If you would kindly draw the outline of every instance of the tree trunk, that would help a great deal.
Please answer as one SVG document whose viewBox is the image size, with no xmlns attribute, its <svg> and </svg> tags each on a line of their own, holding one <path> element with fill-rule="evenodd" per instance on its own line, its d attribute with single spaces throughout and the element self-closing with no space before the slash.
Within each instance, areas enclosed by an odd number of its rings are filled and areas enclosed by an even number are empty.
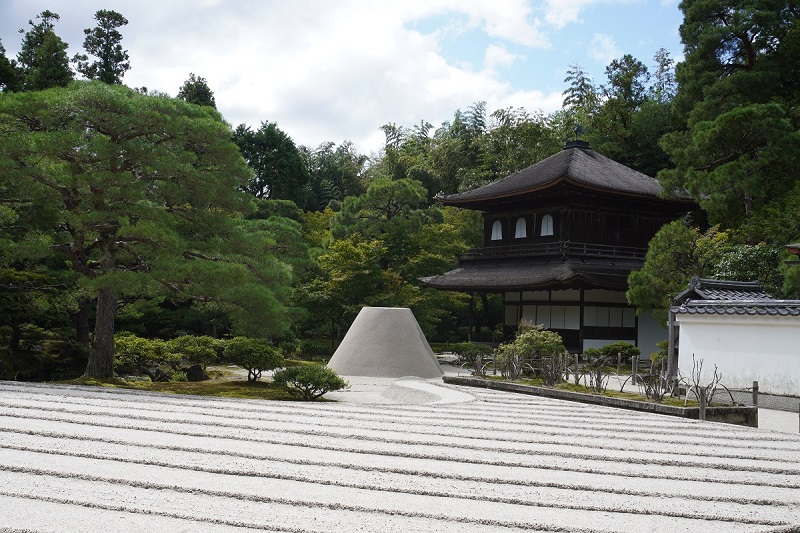
<svg viewBox="0 0 800 533">
<path fill-rule="evenodd" d="M 81 298 L 77 305 L 79 305 L 78 310 L 73 316 L 76 333 L 75 338 L 76 341 L 87 346 L 90 344 L 89 315 L 89 310 L 91 302 L 89 298 Z"/>
<path fill-rule="evenodd" d="M 20 345 L 22 336 L 21 329 L 21 324 L 13 322 L 10 326 L 12 330 L 8 348 L 9 353 L 13 355 L 15 353 L 19 352 Z"/>
<path fill-rule="evenodd" d="M 114 329 L 118 295 L 111 288 L 101 288 L 98 295 L 95 324 L 94 337 L 91 343 L 91 348 L 85 375 L 87 377 L 106 379 L 113 377 L 114 339 Z"/>
</svg>

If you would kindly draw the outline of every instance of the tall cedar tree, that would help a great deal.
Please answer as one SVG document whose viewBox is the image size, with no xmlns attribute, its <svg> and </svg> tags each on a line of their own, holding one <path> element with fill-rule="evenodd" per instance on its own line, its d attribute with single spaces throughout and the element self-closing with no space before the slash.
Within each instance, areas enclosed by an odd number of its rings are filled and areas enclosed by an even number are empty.
<svg viewBox="0 0 800 533">
<path fill-rule="evenodd" d="M 24 90 L 40 90 L 55 87 L 65 87 L 74 79 L 74 75 L 69 66 L 69 60 L 66 52 L 68 45 L 54 33 L 54 23 L 60 19 L 58 14 L 47 10 L 36 16 L 38 23 L 29 20 L 30 29 L 24 34 L 18 58 L 18 64 L 22 78 L 22 86 Z"/>
<path fill-rule="evenodd" d="M 128 20 L 119 13 L 111 10 L 98 10 L 94 16 L 97 23 L 97 27 L 84 29 L 85 37 L 83 45 L 88 54 L 76 54 L 72 60 L 76 66 L 76 70 L 90 80 L 98 80 L 107 84 L 121 84 L 125 72 L 130 69 L 129 57 L 127 51 L 122 49 L 121 41 L 123 35 L 116 29 L 128 24 Z M 96 57 L 95 61 L 89 62 L 89 55 Z"/>
</svg>

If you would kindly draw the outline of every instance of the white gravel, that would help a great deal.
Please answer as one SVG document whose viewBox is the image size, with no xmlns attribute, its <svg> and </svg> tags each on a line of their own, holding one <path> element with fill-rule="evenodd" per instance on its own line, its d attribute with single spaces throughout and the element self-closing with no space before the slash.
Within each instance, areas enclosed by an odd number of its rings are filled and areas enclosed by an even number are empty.
<svg viewBox="0 0 800 533">
<path fill-rule="evenodd" d="M 94 532 L 119 531 L 275 531 L 456 532 L 563 531 L 678 532 L 687 531 L 762 532 L 800 528 L 800 435 L 694 421 L 486 390 L 459 388 L 421 379 L 349 378 L 351 389 L 327 395 L 338 402 L 290 403 L 162 395 L 107 389 L 0 382 L 0 531 Z"/>
</svg>

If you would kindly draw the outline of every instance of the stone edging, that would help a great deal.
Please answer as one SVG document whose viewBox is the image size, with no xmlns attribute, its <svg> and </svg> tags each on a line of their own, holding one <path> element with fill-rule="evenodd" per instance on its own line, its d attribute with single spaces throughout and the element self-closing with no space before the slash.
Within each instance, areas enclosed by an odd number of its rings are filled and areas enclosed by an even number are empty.
<svg viewBox="0 0 800 533">
<path fill-rule="evenodd" d="M 691 419 L 699 419 L 699 407 L 681 407 L 641 401 L 575 392 L 515 383 L 497 381 L 471 377 L 451 376 L 443 376 L 444 382 L 450 384 L 477 387 L 532 395 L 585 403 L 667 415 Z M 723 406 L 706 408 L 706 420 L 754 427 L 758 427 L 758 408 L 754 406 Z"/>
</svg>

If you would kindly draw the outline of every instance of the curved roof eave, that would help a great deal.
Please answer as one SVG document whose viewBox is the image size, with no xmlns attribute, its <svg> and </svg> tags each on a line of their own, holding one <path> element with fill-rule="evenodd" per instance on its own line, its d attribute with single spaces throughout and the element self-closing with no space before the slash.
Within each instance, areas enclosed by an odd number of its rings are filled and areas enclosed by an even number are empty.
<svg viewBox="0 0 800 533">
<path fill-rule="evenodd" d="M 459 206 L 465 206 L 471 204 L 479 204 L 484 202 L 508 198 L 519 197 L 549 189 L 563 183 L 571 185 L 585 190 L 604 193 L 610 193 L 621 197 L 654 199 L 662 201 L 689 204 L 695 205 L 695 200 L 688 197 L 679 197 L 667 198 L 642 192 L 630 191 L 622 191 L 617 189 L 594 186 L 566 176 L 561 176 L 532 187 L 496 194 L 480 196 L 474 196 L 463 198 L 453 198 L 459 195 L 436 195 L 434 199 L 446 205 Z"/>
</svg>

